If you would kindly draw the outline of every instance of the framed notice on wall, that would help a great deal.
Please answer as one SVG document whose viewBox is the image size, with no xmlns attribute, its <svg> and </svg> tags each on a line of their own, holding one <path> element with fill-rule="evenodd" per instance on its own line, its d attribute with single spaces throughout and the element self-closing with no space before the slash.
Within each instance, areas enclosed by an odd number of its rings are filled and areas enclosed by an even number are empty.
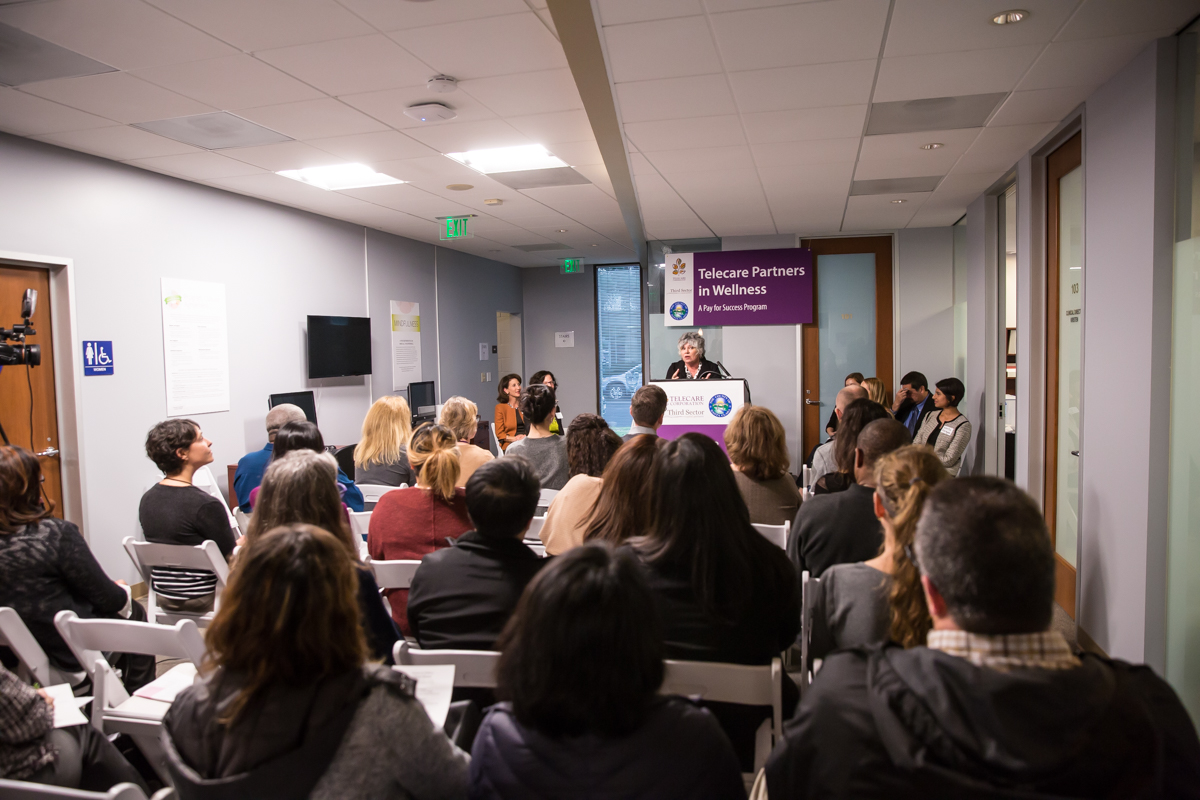
<svg viewBox="0 0 1200 800">
<path fill-rule="evenodd" d="M 390 305 L 391 343 L 393 370 L 393 391 L 406 389 L 410 383 L 418 383 L 422 381 L 420 317 L 419 303 L 391 300 Z"/>
<path fill-rule="evenodd" d="M 185 416 L 230 410 L 230 400 L 227 321 L 224 284 L 167 278 L 161 278 L 160 306 L 162 313 L 167 410 L 167 416 Z"/>
</svg>

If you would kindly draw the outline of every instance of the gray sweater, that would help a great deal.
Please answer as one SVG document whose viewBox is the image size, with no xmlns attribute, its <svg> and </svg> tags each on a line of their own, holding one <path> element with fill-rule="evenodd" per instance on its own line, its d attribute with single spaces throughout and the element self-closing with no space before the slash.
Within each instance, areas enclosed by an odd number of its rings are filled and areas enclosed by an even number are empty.
<svg viewBox="0 0 1200 800">
<path fill-rule="evenodd" d="M 528 460 L 539 478 L 542 489 L 560 490 L 565 486 L 569 478 L 566 437 L 561 435 L 534 439 L 529 437 L 510 444 L 504 455 L 520 455 Z"/>
<path fill-rule="evenodd" d="M 823 658 L 832 650 L 888 640 L 890 627 L 890 610 L 889 597 L 892 581 L 891 576 L 861 562 L 833 566 L 826 570 L 816 585 L 813 600 L 813 627 L 810 649 L 812 658 Z"/>
</svg>

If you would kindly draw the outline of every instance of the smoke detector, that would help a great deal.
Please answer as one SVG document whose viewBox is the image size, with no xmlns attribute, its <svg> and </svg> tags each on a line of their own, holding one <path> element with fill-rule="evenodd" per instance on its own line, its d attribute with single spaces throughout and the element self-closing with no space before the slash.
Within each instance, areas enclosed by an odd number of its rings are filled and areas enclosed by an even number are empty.
<svg viewBox="0 0 1200 800">
<path fill-rule="evenodd" d="M 443 75 L 436 75 L 427 82 L 426 87 L 428 91 L 439 94 L 453 93 L 457 87 L 457 80 L 451 76 Z"/>
<path fill-rule="evenodd" d="M 404 114 L 409 117 L 424 122 L 446 121 L 456 118 L 457 114 L 454 110 L 440 103 L 426 103 L 412 106 L 405 109 Z"/>
</svg>

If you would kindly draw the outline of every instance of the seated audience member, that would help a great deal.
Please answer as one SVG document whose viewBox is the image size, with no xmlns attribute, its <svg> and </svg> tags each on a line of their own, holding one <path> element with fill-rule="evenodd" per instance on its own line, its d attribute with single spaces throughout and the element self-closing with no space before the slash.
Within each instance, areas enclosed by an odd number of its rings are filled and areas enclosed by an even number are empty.
<svg viewBox="0 0 1200 800">
<path fill-rule="evenodd" d="M 364 420 L 361 439 L 354 449 L 355 483 L 398 487 L 402 485 L 411 486 L 415 484 L 415 476 L 407 457 L 407 447 L 412 431 L 412 414 L 406 399 L 396 396 L 384 396 L 373 403 Z"/>
<path fill-rule="evenodd" d="M 197 423 L 187 419 L 171 419 L 156 424 L 148 434 L 145 445 L 146 454 L 166 476 L 142 496 L 139 507 L 139 521 L 146 541 L 161 544 L 195 546 L 212 539 L 216 543 L 227 560 L 235 547 L 235 537 L 222 502 L 206 492 L 192 485 L 192 476 L 197 469 L 213 461 L 211 442 L 204 437 Z M 213 609 L 217 579 L 211 571 L 171 567 L 152 567 L 152 581 L 158 604 L 163 610 L 202 614 Z"/>
<path fill-rule="evenodd" d="M 555 393 L 556 399 L 559 386 L 553 373 L 547 370 L 542 370 L 534 373 L 529 382 L 530 385 L 539 384 L 543 384 L 550 387 Z M 556 401 L 555 412 L 555 419 L 551 422 L 550 427 L 551 432 L 562 437 L 566 432 L 566 425 L 561 410 Z"/>
<path fill-rule="evenodd" d="M 532 465 L 543 489 L 561 490 L 569 478 L 569 468 L 566 443 L 563 437 L 558 437 L 550 432 L 549 425 L 554 418 L 555 400 L 554 390 L 543 384 L 533 384 L 520 397 L 521 414 L 530 424 L 528 435 L 518 442 L 513 442 L 505 452 L 523 455 Z"/>
<path fill-rule="evenodd" d="M 149 789 L 137 771 L 105 736 L 90 724 L 54 728 L 54 701 L 44 689 L 34 689 L 0 665 L 0 778 L 104 793 L 117 783 L 127 782 L 135 784 L 149 794 Z"/>
<path fill-rule="evenodd" d="M 456 438 L 449 429 L 441 425 L 423 424 L 415 431 L 409 446 L 409 459 L 417 474 L 417 487 L 385 493 L 371 515 L 368 537 L 368 551 L 373 560 L 419 560 L 438 549 L 450 546 L 452 539 L 473 528 L 467 513 L 464 490 L 456 487 L 460 470 Z M 406 607 L 408 589 L 389 589 L 385 591 L 391 605 L 393 618 L 405 635 L 410 635 Z"/>
<path fill-rule="evenodd" d="M 261 483 L 263 475 L 272 457 L 274 442 L 279 429 L 289 422 L 306 420 L 305 412 L 299 407 L 293 404 L 281 404 L 271 408 L 266 417 L 266 428 L 268 436 L 268 442 L 262 449 L 243 456 L 238 463 L 234 480 L 234 490 L 243 512 L 249 514 L 252 510 L 249 500 L 250 494 Z"/>
<path fill-rule="evenodd" d="M 812 497 L 802 505 L 796 516 L 788 543 L 788 554 L 796 568 L 796 575 L 807 569 L 813 578 L 820 578 L 833 564 L 852 563 L 869 559 L 878 554 L 883 543 L 883 530 L 874 512 L 875 468 L 879 458 L 910 443 L 906 431 L 896 420 L 880 419 L 868 424 L 857 437 L 857 446 L 853 452 L 854 483 L 845 491 Z M 839 438 L 849 432 L 844 428 Z"/>
<path fill-rule="evenodd" d="M 928 390 L 928 381 L 922 373 L 913 371 L 905 374 L 901 380 L 901 385 L 891 405 L 891 410 L 896 419 L 905 425 L 910 432 L 910 436 L 914 437 L 927 416 L 935 411 L 932 396 Z"/>
<path fill-rule="evenodd" d="M 162 740 L 175 789 L 181 799 L 210 797 L 347 799 L 466 797 L 468 757 L 435 728 L 414 693 L 415 682 L 393 669 L 364 663 L 369 656 L 360 623 L 356 572 L 342 540 L 312 525 L 289 525 L 258 536 L 242 553 L 215 619 L 205 633 L 208 656 L 199 681 L 180 692 L 164 719 Z"/>
<path fill-rule="evenodd" d="M 540 489 L 536 478 L 526 460 L 516 457 L 496 460 L 477 469 L 465 490 L 467 511 L 475 528 L 459 536 L 454 545 L 426 555 L 416 573 L 408 595 L 407 612 L 410 630 L 422 649 L 492 650 L 527 584 L 546 562 L 521 541 L 536 510 Z"/>
<path fill-rule="evenodd" d="M 474 445 L 471 441 L 476 435 L 477 428 L 478 408 L 475 403 L 461 396 L 453 396 L 446 401 L 441 410 L 438 422 L 449 429 L 457 438 L 457 447 L 459 452 L 460 474 L 455 486 L 464 487 L 473 473 L 481 466 L 495 458 L 490 451 Z"/>
<path fill-rule="evenodd" d="M 837 471 L 837 466 L 835 456 L 835 447 L 838 440 L 835 432 L 830 438 L 815 449 L 812 456 L 810 472 L 811 480 L 814 484 L 825 475 Z M 866 391 L 861 385 L 855 384 L 846 386 L 837 393 L 835 400 L 835 405 L 832 418 L 840 422 L 848 406 L 856 400 L 867 397 Z M 836 432 L 837 425 L 834 426 Z"/>
<path fill-rule="evenodd" d="M 633 423 L 628 432 L 623 438 L 626 442 L 639 435 L 648 435 L 657 437 L 657 431 L 661 427 L 667 405 L 667 395 L 661 387 L 651 384 L 640 387 L 634 394 L 631 400 L 630 411 Z"/>
<path fill-rule="evenodd" d="M 83 668 L 56 629 L 53 619 L 60 610 L 72 610 L 81 618 L 129 618 L 144 622 L 146 611 L 132 597 L 124 582 L 109 580 L 75 524 L 51 516 L 54 504 L 44 504 L 41 496 L 42 474 L 38 458 L 24 448 L 0 445 L 0 606 L 13 608 L 45 652 L 51 664 L 64 672 L 83 673 Z M 123 681 L 130 693 L 155 678 L 155 657 L 138 654 L 113 654 L 109 659 L 111 666 L 122 671 Z M 227 523 L 222 519 L 225 533 L 230 533 Z"/>
<path fill-rule="evenodd" d="M 392 663 L 392 647 L 399 638 L 396 627 L 380 601 L 379 589 L 372 572 L 361 564 L 358 545 L 347 521 L 336 483 L 337 464 L 332 455 L 299 449 L 273 461 L 266 472 L 246 537 L 248 544 L 273 529 L 290 524 L 305 524 L 314 525 L 334 535 L 342 544 L 353 563 L 358 576 L 358 602 L 371 658 Z"/>
<path fill-rule="evenodd" d="M 926 444 L 933 447 L 946 469 L 953 475 L 959 474 L 963 463 L 962 457 L 971 439 L 972 426 L 967 417 L 958 410 L 958 406 L 965 394 L 965 388 L 962 382 L 956 378 L 948 378 L 938 382 L 933 397 L 933 403 L 938 412 L 925 417 L 914 439 L 915 444 Z"/>
<path fill-rule="evenodd" d="M 724 433 L 724 439 L 737 486 L 749 510 L 751 524 L 780 525 L 793 519 L 801 503 L 801 498 L 794 479 L 788 472 L 789 462 L 785 435 L 782 424 L 773 412 L 762 406 L 744 405 L 733 416 Z"/>
<path fill-rule="evenodd" d="M 866 389 L 868 398 L 886 408 L 890 407 L 891 399 L 888 394 L 886 387 L 882 380 L 876 377 L 870 377 L 861 382 L 861 386 Z"/>
<path fill-rule="evenodd" d="M 822 658 L 833 650 L 890 639 L 908 646 L 922 643 L 930 625 L 918 574 L 907 554 L 911 549 L 916 526 L 926 497 L 932 488 L 950 477 L 930 448 L 910 445 L 880 457 L 875 469 L 874 513 L 882 525 L 884 536 L 883 551 L 871 560 L 831 565 L 811 587 L 813 611 L 812 635 L 809 652 L 813 658 Z"/>
<path fill-rule="evenodd" d="M 1055 578 L 1054 553 L 1042 513 L 1031 498 L 1009 482 L 993 477 L 971 477 L 943 482 L 931 491 L 917 527 L 914 549 L 933 628 L 925 646 L 904 649 L 893 643 L 881 643 L 830 654 L 766 766 L 766 798 L 828 797 L 1155 798 L 1196 797 L 1200 786 L 1200 746 L 1193 723 L 1172 689 L 1149 668 L 1085 653 L 1076 655 L 1059 632 L 1052 630 Z"/>
<path fill-rule="evenodd" d="M 494 412 L 494 422 L 496 435 L 502 452 L 506 452 L 509 445 L 524 438 L 528 432 L 528 422 L 519 406 L 521 394 L 521 377 L 516 374 L 509 374 L 500 379 L 498 397 Z"/>
<path fill-rule="evenodd" d="M 326 452 L 323 437 L 315 424 L 307 421 L 296 421 L 284 425 L 277 434 L 273 456 L 273 461 L 281 458 L 289 452 L 296 450 L 309 450 L 320 453 Z M 365 507 L 364 498 L 360 490 L 339 467 L 336 474 L 340 494 L 343 502 L 350 511 L 362 512 Z M 250 495 L 250 505 L 254 504 L 257 490 Z"/>
<path fill-rule="evenodd" d="M 853 372 L 846 376 L 843 384 L 843 388 L 854 386 L 860 386 L 864 380 L 862 373 L 858 372 Z M 837 430 L 840 417 L 836 413 L 836 406 L 826 425 L 826 433 L 831 437 L 835 435 Z"/>
<path fill-rule="evenodd" d="M 664 678 L 662 631 L 651 595 L 634 558 L 598 543 L 582 546 L 553 561 L 531 582 L 501 638 L 497 693 L 504 701 L 490 710 L 475 739 L 470 768 L 471 797 L 477 800 L 563 797 L 618 797 L 630 800 L 739 800 L 746 796 L 737 761 L 724 733 L 709 712 L 682 698 L 657 694 Z"/>
<path fill-rule="evenodd" d="M 603 418 L 594 414 L 584 413 L 575 417 L 569 425 L 567 439 L 567 458 L 571 477 L 550 504 L 540 535 L 548 556 L 558 555 L 581 544 L 584 539 L 585 525 L 603 485 L 601 476 L 612 457 L 624 443 Z"/>
<path fill-rule="evenodd" d="M 874 421 L 891 418 L 885 408 L 861 397 L 847 406 L 840 423 L 840 435 L 834 437 L 832 450 L 834 470 L 813 481 L 812 492 L 816 495 L 843 492 L 852 485 L 855 479 L 854 454 L 859 434 L 864 427 Z"/>
<path fill-rule="evenodd" d="M 618 547 L 631 537 L 645 535 L 649 529 L 653 507 L 653 485 L 650 478 L 663 441 L 654 436 L 638 436 L 621 447 L 609 462 L 603 474 L 600 490 L 595 504 L 585 524 L 584 541 L 599 540 Z"/>
</svg>

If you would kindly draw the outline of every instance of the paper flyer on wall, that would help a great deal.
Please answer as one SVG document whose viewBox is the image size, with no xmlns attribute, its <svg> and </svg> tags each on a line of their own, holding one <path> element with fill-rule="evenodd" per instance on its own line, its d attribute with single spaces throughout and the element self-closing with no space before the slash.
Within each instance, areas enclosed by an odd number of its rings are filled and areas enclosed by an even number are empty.
<svg viewBox="0 0 1200 800">
<path fill-rule="evenodd" d="M 161 298 L 167 407 L 167 416 L 180 416 L 225 411 L 230 409 L 228 338 L 224 284 L 177 279 L 163 277 L 161 281 Z"/>
<path fill-rule="evenodd" d="M 420 318 L 419 303 L 391 300 L 390 306 L 392 359 L 393 365 L 393 391 L 407 389 L 408 384 L 422 381 Z"/>
</svg>

